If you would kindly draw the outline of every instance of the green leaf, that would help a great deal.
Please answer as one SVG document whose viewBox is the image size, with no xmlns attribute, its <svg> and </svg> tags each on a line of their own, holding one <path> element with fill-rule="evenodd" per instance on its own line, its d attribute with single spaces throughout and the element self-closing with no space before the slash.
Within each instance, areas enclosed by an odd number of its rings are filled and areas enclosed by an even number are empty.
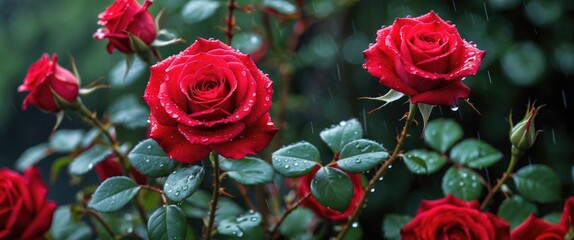
<svg viewBox="0 0 574 240">
<path fill-rule="evenodd" d="M 490 145 L 484 142 L 477 139 L 466 139 L 453 147 L 450 153 L 450 158 L 456 162 L 472 168 L 480 168 L 487 167 L 493 164 L 502 159 L 503 155 L 498 150 L 494 148 Z"/>
<path fill-rule="evenodd" d="M 304 234 L 308 231 L 309 225 L 310 225 L 314 215 L 312 210 L 304 207 L 298 207 L 290 213 L 279 227 L 279 231 L 285 236 L 289 239 L 293 239 L 299 236 Z"/>
<path fill-rule="evenodd" d="M 228 159 L 221 157 L 219 159 L 221 169 L 227 172 L 228 176 L 239 183 L 245 185 L 254 185 L 270 183 L 273 181 L 274 171 L 272 167 L 266 162 L 260 159 L 252 157 L 245 157 L 239 160 Z"/>
<path fill-rule="evenodd" d="M 159 177 L 163 177 L 168 175 L 177 167 L 178 163 L 167 156 L 167 155 L 162 149 L 156 141 L 150 138 L 143 141 L 137 144 L 131 151 L 128 156 L 129 160 L 133 166 L 135 168 L 144 175 L 156 178 Z"/>
<path fill-rule="evenodd" d="M 439 170 L 447 161 L 439 154 L 435 152 L 422 149 L 415 149 L 417 150 L 412 150 L 404 154 L 403 158 L 408 169 L 412 172 L 418 174 L 430 174 L 435 172 Z"/>
<path fill-rule="evenodd" d="M 29 167 L 37 163 L 51 153 L 51 151 L 47 143 L 43 143 L 38 145 L 31 147 L 24 151 L 16 161 L 15 165 L 15 169 L 19 171 L 23 171 Z"/>
<path fill-rule="evenodd" d="M 304 141 L 281 148 L 272 154 L 272 164 L 275 170 L 284 176 L 293 178 L 302 176 L 312 171 L 316 164 L 320 164 L 320 154 L 316 147 L 309 143 Z"/>
<path fill-rule="evenodd" d="M 412 220 L 412 217 L 405 215 L 391 214 L 387 214 L 384 219 L 383 224 L 383 230 L 385 239 L 390 240 L 399 240 L 401 239 L 400 230 L 401 228 Z"/>
<path fill-rule="evenodd" d="M 544 216 L 543 219 L 548 222 L 554 224 L 559 224 L 562 214 L 561 212 L 551 212 L 553 213 L 549 213 Z"/>
<path fill-rule="evenodd" d="M 132 95 L 128 95 L 119 99 L 113 104 L 109 107 L 110 121 L 114 123 L 119 124 L 131 129 L 146 127 L 149 125 L 147 121 L 149 118 L 149 112 L 146 106 L 145 108 L 136 97 Z"/>
<path fill-rule="evenodd" d="M 321 204 L 325 206 L 342 212 L 346 210 L 354 194 L 354 186 L 348 175 L 341 171 L 341 170 L 329 167 L 321 167 L 316 173 L 311 183 L 311 192 L 314 198 Z"/>
<path fill-rule="evenodd" d="M 186 235 L 187 223 L 185 216 L 182 211 L 178 206 L 174 205 L 170 205 L 166 207 L 161 207 L 154 211 L 150 217 L 147 225 L 148 231 L 148 235 L 149 239 L 157 240 L 162 239 L 168 240 L 175 239 L 184 239 Z"/>
<path fill-rule="evenodd" d="M 378 164 L 384 161 L 389 155 L 386 151 L 386 149 L 378 143 L 370 140 L 360 139 L 351 142 L 345 145 L 341 151 L 339 157 L 340 158 L 337 162 L 337 165 L 343 170 L 350 173 L 359 173 L 370 170 Z"/>
<path fill-rule="evenodd" d="M 54 213 L 53 216 L 52 224 L 50 228 L 50 232 L 54 240 L 74 239 L 75 240 L 86 240 L 91 239 L 91 230 L 89 226 L 84 222 L 75 222 L 72 220 L 71 205 L 64 205 L 58 207 Z"/>
<path fill-rule="evenodd" d="M 290 2 L 287 0 L 264 0 L 264 5 L 268 7 L 272 8 L 279 12 L 279 13 L 287 15 L 295 13 L 296 9 L 295 5 L 294 5 Z"/>
<path fill-rule="evenodd" d="M 427 123 L 430 116 L 434 107 L 434 105 L 425 104 L 421 103 L 418 103 L 417 105 L 422 116 L 423 120 L 423 129 L 426 128 Z"/>
<path fill-rule="evenodd" d="M 444 194 L 447 195 L 451 193 L 458 198 L 466 201 L 478 199 L 480 196 L 483 187 L 480 181 L 478 176 L 472 171 L 468 169 L 463 168 L 457 169 L 456 165 L 449 168 L 443 177 L 442 182 L 442 189 Z"/>
<path fill-rule="evenodd" d="M 220 2 L 212 0 L 190 0 L 183 8 L 181 14 L 182 18 L 186 23 L 191 24 L 200 22 L 208 18 L 214 14 L 219 6 L 220 6 Z"/>
<path fill-rule="evenodd" d="M 517 171 L 513 176 L 514 182 L 519 193 L 525 198 L 532 201 L 546 203 L 560 200 L 561 196 L 561 189 L 559 177 L 552 169 L 544 165 L 537 164 L 524 167 Z"/>
<path fill-rule="evenodd" d="M 262 44 L 262 41 L 261 36 L 255 33 L 247 32 L 243 32 L 238 34 L 233 37 L 232 47 L 236 49 L 239 49 L 242 53 L 249 54 L 254 52 L 260 48 Z"/>
<path fill-rule="evenodd" d="M 170 174 L 165 182 L 164 187 L 164 191 L 167 197 L 172 200 L 176 202 L 180 202 L 193 194 L 199 187 L 204 177 L 204 169 L 199 166 L 193 165 L 186 168 L 181 168 L 177 170 Z"/>
<path fill-rule="evenodd" d="M 349 229 L 344 235 L 342 239 L 343 240 L 351 240 L 362 239 L 363 233 L 362 227 L 358 225 L 358 222 L 354 222 Z"/>
<path fill-rule="evenodd" d="M 70 156 L 64 156 L 57 159 L 52 163 L 50 173 L 50 178 L 49 178 L 51 183 L 54 183 L 57 179 L 62 169 L 71 163 L 72 159 L 71 160 Z"/>
<path fill-rule="evenodd" d="M 112 153 L 112 151 L 106 147 L 101 145 L 97 145 L 90 149 L 77 156 L 69 166 L 69 172 L 73 175 L 83 175 L 89 171 L 100 162 L 104 160 L 106 157 Z"/>
<path fill-rule="evenodd" d="M 58 152 L 70 152 L 76 149 L 76 147 L 80 144 L 83 139 L 84 135 L 84 130 L 76 130 L 62 129 L 55 132 L 50 139 L 49 144 L 50 148 Z"/>
<path fill-rule="evenodd" d="M 209 209 L 209 202 L 211 199 L 211 194 L 201 189 L 199 189 L 189 197 L 184 200 L 184 206 L 182 209 L 187 217 L 202 218 L 207 214 L 207 212 Z M 222 208 L 219 206 L 218 210 Z"/>
<path fill-rule="evenodd" d="M 89 202 L 87 206 L 101 212 L 110 212 L 117 211 L 128 203 L 138 192 L 140 188 L 133 180 L 127 177 L 123 176 L 117 176 L 106 179 L 96 190 Z"/>
<path fill-rule="evenodd" d="M 429 144 L 433 149 L 443 153 L 447 151 L 452 145 L 463 137 L 462 129 L 458 123 L 451 119 L 435 119 L 429 123 L 425 130 L 424 135 L 425 142 Z"/>
<path fill-rule="evenodd" d="M 501 204 L 498 210 L 497 215 L 506 221 L 511 224 L 511 228 L 514 228 L 520 224 L 527 219 L 530 214 L 537 214 L 537 209 L 536 205 L 525 200 L 518 195 L 515 195 L 510 198 L 505 199 Z"/>
<path fill-rule="evenodd" d="M 112 69 L 109 74 L 110 85 L 114 88 L 122 88 L 126 87 L 130 85 L 134 82 L 148 69 L 146 63 L 136 57 L 131 57 L 131 61 L 130 59 L 123 60 L 117 63 Z"/>
<path fill-rule="evenodd" d="M 262 219 L 261 215 L 257 212 L 251 210 L 242 216 L 236 217 L 226 218 L 220 221 L 217 227 L 217 230 L 219 234 L 235 237 L 239 237 L 239 238 L 244 236 L 246 231 L 257 226 L 261 223 Z"/>
<path fill-rule="evenodd" d="M 355 118 L 347 121 L 341 121 L 340 123 L 322 131 L 321 130 L 320 136 L 323 141 L 327 144 L 334 153 L 338 153 L 342 148 L 344 146 L 351 141 L 359 139 L 363 137 L 363 131 L 359 122 Z"/>
</svg>

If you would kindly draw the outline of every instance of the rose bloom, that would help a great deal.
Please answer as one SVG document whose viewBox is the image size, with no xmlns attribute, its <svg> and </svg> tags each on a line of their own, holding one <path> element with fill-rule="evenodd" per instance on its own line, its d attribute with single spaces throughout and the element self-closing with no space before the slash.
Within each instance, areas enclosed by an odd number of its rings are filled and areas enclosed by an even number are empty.
<svg viewBox="0 0 574 240">
<path fill-rule="evenodd" d="M 363 52 L 366 62 L 364 66 L 370 74 L 378 78 L 381 84 L 409 96 L 412 103 L 422 103 L 434 105 L 456 105 L 461 98 L 467 99 L 471 90 L 461 82 L 466 76 L 473 75 L 477 72 L 485 52 L 478 49 L 471 43 L 464 41 L 453 24 L 443 21 L 434 11 L 422 16 L 414 18 L 399 18 L 390 26 L 380 29 L 377 33 L 376 42 Z"/>
<path fill-rule="evenodd" d="M 124 176 L 124 171 L 122 166 L 118 159 L 113 155 L 109 155 L 106 159 L 96 165 L 95 170 L 99 178 L 102 182 L 111 177 L 118 176 Z M 133 167 L 130 168 L 130 173 L 133 178 L 137 184 L 141 185 L 145 185 L 147 182 L 147 178 Z"/>
<path fill-rule="evenodd" d="M 193 163 L 205 158 L 212 150 L 227 158 L 239 159 L 248 154 L 255 154 L 267 146 L 277 130 L 270 117 L 269 112 L 273 90 L 270 79 L 259 70 L 250 57 L 237 51 L 217 40 L 208 40 L 199 38 L 188 48 L 177 55 L 170 57 L 151 67 L 151 75 L 143 97 L 150 107 L 150 134 L 170 157 L 180 162 Z"/>
<path fill-rule="evenodd" d="M 479 203 L 475 201 L 466 202 L 458 199 L 451 194 L 444 198 L 436 200 L 423 200 L 420 205 L 415 218 L 410 222 L 402 227 L 401 232 L 401 239 L 408 240 L 461 239 L 495 239 L 499 240 L 510 239 L 510 225 L 490 212 L 481 212 Z"/>
<path fill-rule="evenodd" d="M 46 200 L 47 189 L 42 180 L 38 169 L 33 167 L 28 169 L 21 175 L 6 168 L 0 169 L 0 239 L 13 239 L 30 240 L 43 239 L 44 234 L 48 231 L 51 225 L 53 214 L 56 208 L 56 203 Z"/>
<path fill-rule="evenodd" d="M 569 197 L 565 202 L 563 212 L 559 224 L 568 231 L 573 230 L 574 230 L 574 197 Z"/>
<path fill-rule="evenodd" d="M 361 179 L 360 174 L 352 174 L 344 172 L 351 180 L 353 184 L 353 196 L 346 210 L 342 212 L 332 209 L 326 207 L 321 204 L 311 195 L 300 205 L 306 206 L 312 209 L 317 214 L 325 218 L 330 219 L 336 221 L 345 221 L 356 210 L 361 199 L 365 194 L 364 188 Z M 298 178 L 298 196 L 301 198 L 305 196 L 311 192 L 310 186 L 312 181 L 315 174 L 320 168 L 319 166 L 316 166 L 310 173 Z"/>
<path fill-rule="evenodd" d="M 28 103 L 36 106 L 40 109 L 49 112 L 58 112 L 62 110 L 61 106 L 58 105 L 55 99 L 56 95 L 63 100 L 70 103 L 75 101 L 79 93 L 79 83 L 75 76 L 69 71 L 61 67 L 57 62 L 57 56 L 55 53 L 50 60 L 49 54 L 43 54 L 41 58 L 30 66 L 29 68 L 23 84 L 18 87 L 18 92 L 30 92 L 25 98 L 22 105 L 23 110 L 27 109 Z"/>
<path fill-rule="evenodd" d="M 549 223 L 532 215 L 530 215 L 525 221 L 514 229 L 511 233 L 511 239 L 514 240 L 563 240 L 566 233 L 566 229 L 562 226 Z"/>
<path fill-rule="evenodd" d="M 138 49 L 130 44 L 130 34 L 137 37 L 147 45 L 151 44 L 155 39 L 157 35 L 157 27 L 154 19 L 148 11 L 149 6 L 152 4 L 152 0 L 146 0 L 142 6 L 135 0 L 117 0 L 104 11 L 98 15 L 99 20 L 98 24 L 104 27 L 97 30 L 93 35 L 94 38 L 101 40 L 108 38 L 107 50 L 110 54 L 115 48 L 124 53 L 133 53 Z"/>
</svg>

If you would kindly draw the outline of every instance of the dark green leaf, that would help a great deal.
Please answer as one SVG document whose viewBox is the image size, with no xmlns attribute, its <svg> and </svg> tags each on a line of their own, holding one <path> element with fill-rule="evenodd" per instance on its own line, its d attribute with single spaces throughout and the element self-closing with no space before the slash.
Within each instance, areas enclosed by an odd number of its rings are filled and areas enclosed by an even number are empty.
<svg viewBox="0 0 574 240">
<path fill-rule="evenodd" d="M 518 195 L 515 195 L 510 198 L 505 199 L 501 204 L 498 210 L 498 214 L 497 215 L 506 221 L 511 224 L 511 228 L 514 228 L 520 224 L 527 219 L 530 214 L 537 214 L 537 209 L 536 205 L 525 200 Z"/>
<path fill-rule="evenodd" d="M 443 177 L 442 184 L 442 189 L 444 194 L 447 195 L 451 193 L 458 198 L 466 201 L 478 199 L 480 196 L 482 189 L 482 185 L 478 177 L 475 173 L 468 169 L 462 168 L 458 169 L 454 166 L 449 168 Z"/>
<path fill-rule="evenodd" d="M 501 159 L 503 155 L 497 150 L 488 144 L 484 142 L 477 139 L 466 139 L 453 147 L 450 153 L 451 159 L 459 163 L 467 166 L 473 168 L 480 168 L 487 167 L 495 163 Z"/>
<path fill-rule="evenodd" d="M 100 136 L 100 132 L 99 129 L 95 128 L 91 128 L 84 136 L 80 144 L 81 149 L 82 148 L 86 148 L 92 145 L 95 139 L 99 136 Z"/>
<path fill-rule="evenodd" d="M 331 150 L 335 153 L 339 152 L 342 148 L 344 146 L 351 141 L 359 139 L 363 137 L 363 131 L 359 122 L 355 119 L 351 119 L 347 121 L 341 121 L 340 123 L 322 131 L 321 130 L 320 136 L 323 141 L 329 146 Z"/>
<path fill-rule="evenodd" d="M 428 151 L 424 149 L 415 149 L 417 150 L 412 150 L 404 154 L 403 158 L 408 169 L 412 172 L 418 174 L 428 174 L 433 173 L 439 170 L 446 162 L 446 161 L 441 155 L 437 153 L 432 151 Z"/>
<path fill-rule="evenodd" d="M 350 173 L 359 173 L 370 170 L 378 164 L 384 161 L 389 155 L 386 151 L 386 149 L 378 143 L 370 140 L 360 139 L 351 142 L 345 145 L 341 151 L 339 157 L 340 158 L 337 162 L 337 165 L 343 170 Z"/>
<path fill-rule="evenodd" d="M 320 161 L 320 154 L 318 150 L 312 144 L 303 141 L 289 146 L 284 147 L 276 151 L 272 155 L 272 163 L 275 170 L 281 174 L 285 176 L 294 178 L 302 176 L 310 172 Z"/>
<path fill-rule="evenodd" d="M 190 0 L 183 8 L 181 14 L 184 21 L 189 24 L 200 22 L 208 18 L 214 14 L 219 6 L 220 6 L 220 2 L 212 0 Z"/>
<path fill-rule="evenodd" d="M 246 231 L 259 225 L 262 219 L 260 214 L 254 211 L 250 211 L 245 214 L 237 217 L 226 218 L 220 221 L 217 227 L 217 230 L 219 234 L 235 237 L 243 237 Z"/>
<path fill-rule="evenodd" d="M 186 168 L 181 168 L 175 171 L 169 175 L 164 185 L 164 191 L 167 197 L 172 200 L 176 202 L 180 202 L 193 194 L 197 190 L 201 183 L 204 177 L 204 169 L 199 166 L 193 165 Z"/>
<path fill-rule="evenodd" d="M 399 240 L 401 239 L 400 230 L 403 226 L 412 220 L 412 217 L 405 215 L 391 214 L 387 214 L 384 219 L 383 226 L 383 230 L 385 239 L 390 240 Z"/>
<path fill-rule="evenodd" d="M 76 149 L 76 147 L 80 144 L 83 139 L 84 135 L 84 130 L 76 130 L 62 129 L 55 132 L 51 138 L 49 142 L 50 148 L 58 152 L 70 152 Z"/>
<path fill-rule="evenodd" d="M 126 59 L 119 62 L 113 67 L 109 74 L 110 85 L 114 88 L 121 88 L 126 87 L 132 84 L 136 80 L 148 69 L 146 63 L 136 57 L 132 57 L 131 60 Z M 131 65 L 127 69 L 128 61 L 131 61 Z"/>
<path fill-rule="evenodd" d="M 112 151 L 106 147 L 101 145 L 97 145 L 86 151 L 81 154 L 75 158 L 69 166 L 69 172 L 73 175 L 83 175 L 89 171 L 99 163 L 105 159 L 106 157 L 112 153 Z"/>
<path fill-rule="evenodd" d="M 544 216 L 543 219 L 548 222 L 554 224 L 559 224 L 562 214 L 561 212 L 551 212 L 553 213 L 549 213 Z"/>
<path fill-rule="evenodd" d="M 102 183 L 96 190 L 87 206 L 101 212 L 112 212 L 118 210 L 127 204 L 138 192 L 140 188 L 133 180 L 127 177 L 122 176 L 118 176 L 109 178 Z"/>
<path fill-rule="evenodd" d="M 84 222 L 75 222 L 72 220 L 71 205 L 64 205 L 58 207 L 54 213 L 51 227 L 50 228 L 50 232 L 55 240 L 63 240 L 67 239 L 82 240 L 86 240 L 91 239 L 91 231 L 89 226 Z"/>
<path fill-rule="evenodd" d="M 546 203 L 560 200 L 561 192 L 560 180 L 556 173 L 550 168 L 544 165 L 535 164 L 537 165 L 530 165 L 522 168 L 513 175 L 514 182 L 516 185 L 517 189 L 524 198 L 532 201 Z"/>
<path fill-rule="evenodd" d="M 44 143 L 31 147 L 24 151 L 16 161 L 15 166 L 16 170 L 21 171 L 23 171 L 29 167 L 37 163 L 51 153 L 48 144 Z"/>
<path fill-rule="evenodd" d="M 182 239 L 186 236 L 187 222 L 185 216 L 182 211 L 178 206 L 174 205 L 170 205 L 166 207 L 161 207 L 154 211 L 150 217 L 148 223 L 148 235 L 149 239 L 157 240 L 161 240 Z"/>
<path fill-rule="evenodd" d="M 304 207 L 298 207 L 290 213 L 279 227 L 279 231 L 285 236 L 290 239 L 296 238 L 296 237 L 304 234 L 308 231 L 309 225 L 310 225 L 314 215 L 312 210 Z"/>
<path fill-rule="evenodd" d="M 133 150 L 129 153 L 128 157 L 134 168 L 135 168 L 144 175 L 152 177 L 161 177 L 169 175 L 173 170 L 177 167 L 178 163 L 167 156 L 167 155 L 161 148 L 156 141 L 150 138 L 143 141 L 136 145 Z"/>
<path fill-rule="evenodd" d="M 254 52 L 260 48 L 262 43 L 262 39 L 261 38 L 258 34 L 249 32 L 243 32 L 238 34 L 233 37 L 232 47 L 236 49 L 239 49 L 242 53 L 249 54 Z"/>
<path fill-rule="evenodd" d="M 346 232 L 342 239 L 343 240 L 351 240 L 362 239 L 363 233 L 361 226 L 359 226 L 358 222 L 354 222 L 356 223 L 351 224 L 351 228 Z"/>
<path fill-rule="evenodd" d="M 109 107 L 110 121 L 114 123 L 119 124 L 131 129 L 144 127 L 148 126 L 149 113 L 148 109 L 141 104 L 139 99 L 132 95 L 128 95 L 119 99 L 113 104 Z"/>
<path fill-rule="evenodd" d="M 291 14 L 295 13 L 296 9 L 296 8 L 292 3 L 287 0 L 264 0 L 264 4 L 268 7 L 272 8 L 282 14 L 288 15 Z"/>
<path fill-rule="evenodd" d="M 327 167 L 323 167 L 317 171 L 311 183 L 311 192 L 314 198 L 321 204 L 329 208 L 340 211 L 345 211 L 347 208 L 354 194 L 354 187 L 352 182 L 349 178 L 347 174 L 338 169 Z"/>
<path fill-rule="evenodd" d="M 425 142 L 429 144 L 432 148 L 438 151 L 443 153 L 447 151 L 452 145 L 463 137 L 462 129 L 458 123 L 451 119 L 435 119 L 429 123 L 425 130 L 424 135 Z"/>
<path fill-rule="evenodd" d="M 184 200 L 184 204 L 182 208 L 186 216 L 191 217 L 198 218 L 202 218 L 206 215 L 209 208 L 209 202 L 211 199 L 211 194 L 201 189 L 199 189 L 189 197 Z M 220 205 L 218 210 L 222 208 Z"/>
<path fill-rule="evenodd" d="M 221 169 L 227 172 L 228 176 L 239 183 L 246 185 L 253 185 L 264 184 L 272 182 L 274 175 L 274 171 L 272 167 L 266 162 L 260 159 L 252 157 L 246 157 L 242 159 L 238 160 L 229 159 L 221 157 L 219 158 L 220 164 Z"/>
</svg>

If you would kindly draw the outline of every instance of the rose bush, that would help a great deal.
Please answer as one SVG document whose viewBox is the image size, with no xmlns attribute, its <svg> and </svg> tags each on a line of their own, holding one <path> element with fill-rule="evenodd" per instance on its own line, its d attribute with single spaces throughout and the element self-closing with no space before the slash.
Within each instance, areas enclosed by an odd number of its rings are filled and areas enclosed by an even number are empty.
<svg viewBox="0 0 574 240">
<path fill-rule="evenodd" d="M 149 6 L 152 4 L 152 0 L 146 0 L 142 6 L 135 0 L 117 0 L 104 11 L 98 15 L 99 20 L 98 24 L 104 27 L 97 30 L 93 35 L 94 38 L 101 40 L 108 38 L 107 50 L 110 54 L 115 48 L 124 53 L 133 53 L 138 50 L 130 38 L 130 35 L 138 38 L 144 43 L 148 45 L 152 43 L 157 36 L 157 27 L 154 19 L 148 11 Z"/>
<path fill-rule="evenodd" d="M 150 134 L 170 156 L 180 162 L 193 163 L 205 158 L 213 150 L 227 158 L 239 159 L 248 154 L 257 153 L 267 146 L 277 130 L 270 117 L 269 112 L 273 90 L 273 84 L 266 75 L 261 72 L 248 55 L 240 53 L 218 40 L 208 40 L 199 38 L 189 47 L 178 55 L 172 56 L 151 67 L 151 75 L 143 97 L 150 107 Z"/>
<path fill-rule="evenodd" d="M 402 238 L 407 240 L 412 239 L 424 240 L 439 239 L 510 239 L 510 227 L 508 223 L 491 213 L 485 212 L 481 212 L 479 201 L 472 201 L 468 202 L 460 200 L 452 195 L 448 195 L 447 197 L 436 200 L 423 200 L 420 205 L 415 218 L 403 227 L 400 232 Z"/>
<path fill-rule="evenodd" d="M 55 98 L 57 97 L 70 103 L 77 99 L 79 92 L 79 84 L 74 74 L 57 64 L 57 56 L 55 53 L 50 60 L 49 54 L 43 54 L 41 58 L 29 67 L 27 74 L 22 85 L 18 87 L 18 92 L 30 92 L 23 101 L 22 108 L 26 111 L 28 104 L 32 104 L 45 111 L 50 112 L 58 112 L 62 110 L 62 106 L 59 106 Z"/>
<path fill-rule="evenodd" d="M 353 184 L 353 196 L 346 210 L 342 212 L 332 209 L 328 208 L 320 203 L 311 195 L 301 204 L 310 208 L 317 214 L 325 218 L 330 219 L 336 221 L 344 221 L 357 209 L 360 199 L 365 195 L 365 191 L 361 179 L 361 174 L 351 174 L 344 172 L 350 179 Z M 312 192 L 311 191 L 311 183 L 316 172 L 321 168 L 317 165 L 310 173 L 303 176 L 297 179 L 298 188 L 297 186 L 298 197 L 302 197 Z"/>
<path fill-rule="evenodd" d="M 438 105 L 456 105 L 460 99 L 467 99 L 471 90 L 461 82 L 467 76 L 476 74 L 485 52 L 478 49 L 471 43 L 464 41 L 453 24 L 443 21 L 434 11 L 414 18 L 399 18 L 390 26 L 380 29 L 377 33 L 376 42 L 363 52 L 366 62 L 364 66 L 370 74 L 378 78 L 380 83 L 390 88 L 410 96 L 411 102 Z"/>
<path fill-rule="evenodd" d="M 38 169 L 34 167 L 28 169 L 21 175 L 8 169 L 0 169 L 0 239 L 13 239 L 30 240 L 43 239 L 43 235 L 49 230 L 52 220 L 52 216 L 56 207 L 56 203 L 46 200 L 47 189 L 42 180 Z"/>
</svg>

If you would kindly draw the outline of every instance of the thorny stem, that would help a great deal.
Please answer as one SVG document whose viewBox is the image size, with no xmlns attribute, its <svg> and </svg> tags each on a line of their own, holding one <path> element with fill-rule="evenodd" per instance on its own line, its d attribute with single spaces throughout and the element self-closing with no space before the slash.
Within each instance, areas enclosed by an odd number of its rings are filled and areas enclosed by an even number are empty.
<svg viewBox="0 0 574 240">
<path fill-rule="evenodd" d="M 408 128 L 414 118 L 417 107 L 417 104 L 411 104 L 409 111 L 407 114 L 405 124 L 397 140 L 397 144 L 394 149 L 392 155 L 385 161 L 381 167 L 375 174 L 371 179 L 365 189 L 366 194 L 362 196 L 357 206 L 358 206 L 348 220 L 336 237 L 337 240 L 341 240 L 345 235 L 352 223 L 355 222 L 364 204 L 368 194 L 374 187 L 376 183 L 379 179 L 386 171 L 393 162 L 397 159 L 400 154 L 402 145 L 408 134 L 407 133 Z"/>
<path fill-rule="evenodd" d="M 207 225 L 205 226 L 205 230 L 203 238 L 205 240 L 210 240 L 214 223 L 215 215 L 216 210 L 220 193 L 220 173 L 218 155 L 215 151 L 210 153 L 210 159 L 213 165 L 213 188 L 212 199 L 210 203 L 210 211 L 208 215 L 209 219 Z"/>
<path fill-rule="evenodd" d="M 83 212 L 91 215 L 104 227 L 109 234 L 112 239 L 120 239 L 114 232 L 111 226 L 102 218 L 100 214 L 93 210 L 88 208 L 86 208 L 82 209 Z"/>
<path fill-rule="evenodd" d="M 230 45 L 231 45 L 233 36 L 233 27 L 234 23 L 233 16 L 233 12 L 237 6 L 235 3 L 235 0 L 229 0 L 228 5 L 227 17 L 226 21 L 226 25 L 225 34 L 227 39 L 227 43 Z"/>
<path fill-rule="evenodd" d="M 278 230 L 280 226 L 289 214 L 293 211 L 308 198 L 311 194 L 310 192 L 300 199 L 295 203 L 287 208 L 280 218 L 278 222 L 275 225 L 270 232 L 270 235 L 272 239 L 275 239 L 279 236 L 275 236 L 277 235 L 277 230 Z"/>
<path fill-rule="evenodd" d="M 158 188 L 147 185 L 138 185 L 142 188 L 146 189 L 159 193 L 161 195 L 164 205 L 167 205 L 168 201 L 167 196 L 166 196 L 164 191 Z"/>
<path fill-rule="evenodd" d="M 512 147 L 511 159 L 506 171 L 505 172 L 495 186 L 490 190 L 488 194 L 483 201 L 481 205 L 481 209 L 485 209 L 486 208 L 493 197 L 499 190 L 501 187 L 505 182 L 512 174 L 515 166 L 519 158 L 522 156 L 523 152 L 519 150 L 514 147 Z"/>
</svg>

